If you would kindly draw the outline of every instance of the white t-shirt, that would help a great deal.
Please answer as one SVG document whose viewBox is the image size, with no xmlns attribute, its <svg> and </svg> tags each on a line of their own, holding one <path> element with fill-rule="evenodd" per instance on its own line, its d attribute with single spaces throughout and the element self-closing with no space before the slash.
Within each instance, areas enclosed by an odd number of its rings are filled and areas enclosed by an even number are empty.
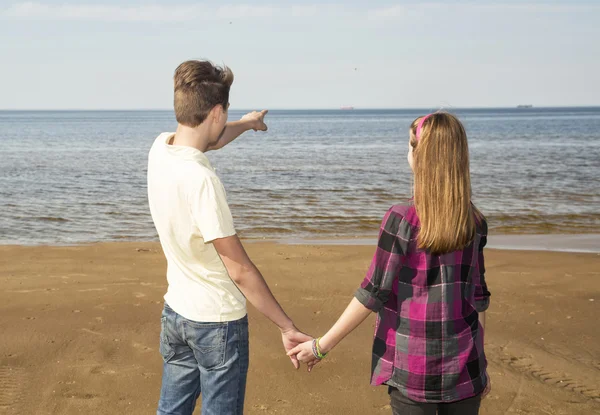
<svg viewBox="0 0 600 415">
<path fill-rule="evenodd" d="M 232 280 L 211 241 L 236 234 L 223 185 L 205 155 L 195 148 L 168 144 L 175 133 L 163 133 L 156 139 L 149 153 L 148 170 L 148 193 L 150 210 L 168 265 L 167 272 L 168 290 L 164 298 L 172 309 L 187 319 L 200 322 L 221 322 L 237 320 L 246 315 L 246 300 Z"/>
</svg>

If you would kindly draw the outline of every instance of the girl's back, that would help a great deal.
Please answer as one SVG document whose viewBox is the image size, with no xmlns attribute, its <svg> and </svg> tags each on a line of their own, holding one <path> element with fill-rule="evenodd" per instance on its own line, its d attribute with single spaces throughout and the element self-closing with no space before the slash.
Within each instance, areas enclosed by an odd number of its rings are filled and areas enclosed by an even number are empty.
<svg viewBox="0 0 600 415">
<path fill-rule="evenodd" d="M 373 352 L 373 369 L 372 384 L 377 385 L 384 383 L 397 388 L 410 399 L 427 402 L 450 402 L 468 398 L 482 391 L 487 383 L 485 356 L 483 350 L 483 333 L 478 322 L 478 312 L 486 311 L 489 301 L 489 294 L 485 282 L 482 250 L 486 243 L 487 225 L 484 218 L 475 218 L 475 235 L 471 243 L 460 250 L 437 255 L 419 247 L 418 238 L 421 225 L 413 202 L 405 205 L 394 206 L 385 215 L 380 232 L 378 248 L 366 278 L 355 296 L 369 308 L 379 312 Z"/>
</svg>

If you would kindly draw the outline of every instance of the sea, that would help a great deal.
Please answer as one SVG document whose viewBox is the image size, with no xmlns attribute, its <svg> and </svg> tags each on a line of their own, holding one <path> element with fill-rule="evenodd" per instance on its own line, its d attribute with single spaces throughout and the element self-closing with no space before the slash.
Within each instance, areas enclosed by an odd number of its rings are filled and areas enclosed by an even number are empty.
<svg viewBox="0 0 600 415">
<path fill-rule="evenodd" d="M 407 161 L 409 123 L 432 109 L 404 109 L 356 110 L 271 110 L 267 116 L 268 132 L 248 132 L 222 150 L 206 153 L 225 186 L 239 236 L 252 240 L 297 240 L 370 238 L 377 235 L 381 218 L 390 206 L 410 199 L 412 180 Z M 157 239 L 147 204 L 146 172 L 148 150 L 159 133 L 176 129 L 173 111 L 134 111 L 0 111 L 0 244 L 43 245 L 65 245 L 110 241 L 151 241 Z M 600 234 L 600 107 L 579 108 L 543 108 L 457 109 L 449 110 L 461 119 L 468 132 L 474 202 L 487 217 L 492 234 Z M 230 120 L 239 119 L 246 111 L 230 110 Z"/>
</svg>

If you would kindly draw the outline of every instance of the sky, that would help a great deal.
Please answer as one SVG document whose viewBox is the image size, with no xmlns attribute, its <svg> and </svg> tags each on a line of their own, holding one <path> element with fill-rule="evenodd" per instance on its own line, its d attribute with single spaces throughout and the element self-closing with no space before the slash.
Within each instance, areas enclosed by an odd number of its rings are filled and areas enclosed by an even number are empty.
<svg viewBox="0 0 600 415">
<path fill-rule="evenodd" d="M 172 75 L 177 65 L 187 59 L 207 59 L 230 66 L 235 75 L 230 97 L 232 109 L 287 109 L 356 107 L 369 108 L 510 107 L 525 103 L 537 106 L 600 106 L 600 0 L 543 1 L 529 0 L 497 1 L 329 1 L 249 0 L 195 1 L 79 0 L 25 2 L 0 0 L 0 109 L 169 109 L 172 105 Z"/>
</svg>

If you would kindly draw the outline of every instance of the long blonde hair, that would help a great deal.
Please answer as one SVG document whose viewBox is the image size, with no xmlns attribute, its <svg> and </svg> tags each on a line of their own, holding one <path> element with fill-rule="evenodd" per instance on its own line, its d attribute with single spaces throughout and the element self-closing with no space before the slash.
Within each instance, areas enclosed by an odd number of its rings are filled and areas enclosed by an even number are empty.
<svg viewBox="0 0 600 415">
<path fill-rule="evenodd" d="M 423 122 L 417 139 L 417 127 L 422 117 L 417 118 L 410 126 L 410 144 L 413 148 L 414 202 L 421 225 L 417 241 L 419 248 L 428 250 L 434 254 L 442 254 L 463 249 L 471 243 L 475 234 L 475 215 L 479 215 L 471 203 L 471 187 L 469 165 L 469 153 L 466 132 L 461 122 L 453 115 L 441 111 L 431 115 Z"/>
</svg>

